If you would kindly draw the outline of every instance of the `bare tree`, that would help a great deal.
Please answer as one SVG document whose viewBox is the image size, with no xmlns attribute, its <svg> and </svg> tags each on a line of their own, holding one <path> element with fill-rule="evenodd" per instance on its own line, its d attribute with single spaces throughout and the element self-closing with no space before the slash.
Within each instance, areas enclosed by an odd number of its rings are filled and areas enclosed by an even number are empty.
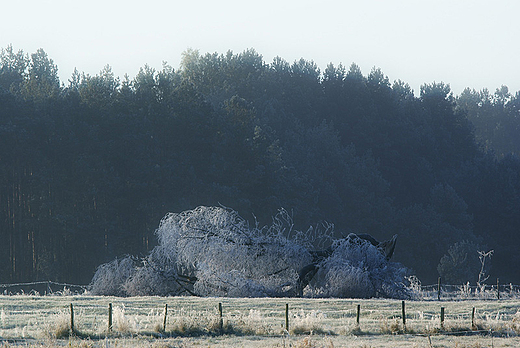
<svg viewBox="0 0 520 348">
<path fill-rule="evenodd" d="M 477 251 L 479 255 L 479 258 L 481 265 L 480 271 L 478 277 L 477 285 L 481 292 L 483 292 L 485 287 L 485 283 L 489 277 L 490 276 L 485 274 L 486 269 L 485 268 L 485 263 L 487 258 L 491 259 L 492 255 L 493 257 L 494 250 L 491 250 L 487 252 L 481 251 Z"/>
</svg>

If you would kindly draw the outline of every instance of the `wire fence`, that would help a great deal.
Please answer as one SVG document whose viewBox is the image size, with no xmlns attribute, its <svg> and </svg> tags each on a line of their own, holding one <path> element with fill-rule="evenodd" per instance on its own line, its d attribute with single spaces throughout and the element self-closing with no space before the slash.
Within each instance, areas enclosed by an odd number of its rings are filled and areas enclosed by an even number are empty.
<svg viewBox="0 0 520 348">
<path fill-rule="evenodd" d="M 88 288 L 88 285 L 80 285 L 50 281 L 36 281 L 34 282 L 6 284 L 0 284 L 0 294 L 7 295 L 21 295 L 25 294 L 30 295 L 76 295 L 86 293 Z"/>
<path fill-rule="evenodd" d="M 429 285 L 412 284 L 409 289 L 413 300 L 481 300 L 504 299 L 520 299 L 520 285 L 511 284 L 490 284 L 472 285 L 469 283 L 461 285 L 443 284 L 440 283 Z M 81 285 L 49 281 L 37 281 L 33 282 L 5 284 L 0 284 L 0 294 L 5 295 L 33 295 L 37 296 L 54 295 L 61 295 L 63 296 L 88 294 L 88 285 Z"/>
<path fill-rule="evenodd" d="M 412 286 L 411 290 L 414 299 L 421 300 L 481 300 L 520 299 L 520 285 L 508 284 L 499 284 L 491 285 L 487 284 L 475 285 L 468 284 L 458 285 L 443 284 L 437 283 L 439 284 L 421 286 L 421 285 Z"/>
<path fill-rule="evenodd" d="M 20 295 L 16 296 L 0 296 L 0 339 L 20 339 L 50 337 L 63 338 L 72 335 L 91 338 L 120 337 L 143 335 L 160 337 L 232 334 L 240 335 L 267 336 L 310 334 L 341 335 L 384 335 L 407 334 L 431 336 L 438 335 L 464 335 L 485 334 L 515 337 L 520 333 L 520 308 L 517 300 L 485 301 L 407 301 L 380 299 L 315 299 L 235 298 L 159 297 L 123 298 L 92 296 L 52 296 L 40 297 Z"/>
</svg>

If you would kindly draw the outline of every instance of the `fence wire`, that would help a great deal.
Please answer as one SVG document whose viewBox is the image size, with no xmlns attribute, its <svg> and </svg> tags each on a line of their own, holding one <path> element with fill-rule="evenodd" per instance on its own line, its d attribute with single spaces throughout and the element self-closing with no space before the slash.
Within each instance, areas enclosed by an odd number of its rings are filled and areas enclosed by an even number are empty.
<svg viewBox="0 0 520 348">
<path fill-rule="evenodd" d="M 77 295 L 85 293 L 88 289 L 88 285 L 80 285 L 50 281 L 37 281 L 33 282 L 5 284 L 0 284 L 0 294 L 7 295 L 25 295 L 23 294 L 32 295 Z"/>
<path fill-rule="evenodd" d="M 437 284 L 423 286 L 419 285 L 411 288 L 414 298 L 418 300 L 437 300 L 441 299 L 448 300 L 481 300 L 504 299 L 520 299 L 520 285 L 508 284 L 501 284 L 495 285 L 483 284 L 479 286 L 475 285 L 470 285 L 469 283 L 461 285 Z"/>
<path fill-rule="evenodd" d="M 515 299 L 520 299 L 520 285 L 508 284 L 492 284 L 494 285 L 484 284 L 479 286 L 467 284 L 460 285 L 440 284 L 424 285 L 414 285 L 409 288 L 413 299 L 418 300 L 436 300 L 440 299 L 449 300 L 466 300 Z M 0 284 L 0 294 L 7 295 L 79 295 L 88 293 L 88 285 L 81 285 L 48 281 L 37 281 L 33 282 L 6 284 Z"/>
<path fill-rule="evenodd" d="M 517 336 L 520 332 L 520 306 L 518 300 L 482 301 L 406 301 L 404 306 L 400 300 L 378 299 L 356 299 L 234 298 L 164 297 L 144 297 L 124 298 L 93 296 L 40 296 L 0 296 L 0 339 L 12 339 L 41 338 L 47 336 L 70 335 L 72 325 L 77 335 L 95 338 L 146 335 L 162 337 L 227 334 L 265 336 L 309 334 L 354 335 L 465 335 L 488 334 L 504 336 Z"/>
</svg>

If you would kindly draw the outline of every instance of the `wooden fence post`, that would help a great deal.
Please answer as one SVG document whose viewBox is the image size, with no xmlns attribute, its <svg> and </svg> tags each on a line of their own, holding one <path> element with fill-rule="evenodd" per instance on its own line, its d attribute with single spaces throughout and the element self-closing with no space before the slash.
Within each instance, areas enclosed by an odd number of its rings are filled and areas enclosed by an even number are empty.
<svg viewBox="0 0 520 348">
<path fill-rule="evenodd" d="M 441 289 L 441 277 L 438 277 L 438 289 L 437 287 L 438 293 L 437 292 L 438 297 L 439 302 L 440 301 Z"/>
<path fill-rule="evenodd" d="M 497 278 L 497 299 L 500 300 L 500 296 L 499 283 L 499 278 Z"/>
<path fill-rule="evenodd" d="M 109 307 L 108 320 L 108 331 L 110 332 L 112 329 L 112 303 L 109 303 Z"/>
<path fill-rule="evenodd" d="M 406 331 L 406 321 L 405 306 L 405 302 L 403 299 L 402 304 L 402 315 L 403 327 L 403 331 Z"/>
<path fill-rule="evenodd" d="M 289 307 L 288 303 L 286 303 L 285 318 L 285 327 L 287 332 L 289 332 Z"/>
<path fill-rule="evenodd" d="M 70 307 L 70 330 L 71 334 L 74 333 L 74 314 L 73 305 L 71 302 Z"/>
<path fill-rule="evenodd" d="M 476 330 L 477 329 L 475 323 L 475 307 L 472 308 L 471 324 L 471 328 L 472 330 Z"/>
<path fill-rule="evenodd" d="M 357 309 L 356 322 L 358 327 L 359 327 L 360 321 L 360 304 L 357 305 Z"/>
<path fill-rule="evenodd" d="M 166 332 L 167 314 L 167 312 L 168 306 L 169 305 L 165 304 L 164 312 L 163 327 L 163 332 Z"/>
<path fill-rule="evenodd" d="M 441 329 L 444 330 L 444 326 L 445 312 L 445 308 L 443 307 L 441 307 Z"/>
<path fill-rule="evenodd" d="M 219 302 L 218 306 L 219 316 L 219 330 L 222 331 L 223 329 L 223 316 L 222 307 L 222 303 Z"/>
</svg>

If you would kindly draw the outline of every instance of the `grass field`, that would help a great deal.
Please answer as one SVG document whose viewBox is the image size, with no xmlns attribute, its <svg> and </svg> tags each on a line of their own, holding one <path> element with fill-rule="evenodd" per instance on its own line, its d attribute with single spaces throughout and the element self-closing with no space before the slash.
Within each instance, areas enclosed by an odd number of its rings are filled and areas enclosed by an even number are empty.
<svg viewBox="0 0 520 348">
<path fill-rule="evenodd" d="M 405 305 L 406 325 L 402 325 L 402 301 L 383 299 L 283 299 L 261 298 L 246 299 L 179 297 L 142 297 L 126 298 L 82 296 L 0 296 L 0 347 L 21 346 L 47 347 L 60 346 L 87 347 L 272 347 L 503 347 L 520 347 L 520 300 L 452 301 L 407 301 Z M 74 311 L 74 334 L 71 336 L 71 303 Z M 112 329 L 108 330 L 109 316 L 109 303 L 112 307 Z M 286 303 L 288 307 L 289 331 L 286 330 Z M 444 321 L 441 326 L 441 307 L 444 307 Z M 218 303 L 222 303 L 222 320 L 218 310 Z M 359 326 L 357 322 L 357 305 L 360 309 Z M 167 304 L 166 328 L 164 322 L 165 306 Z M 472 326 L 473 307 L 475 312 Z"/>
</svg>

